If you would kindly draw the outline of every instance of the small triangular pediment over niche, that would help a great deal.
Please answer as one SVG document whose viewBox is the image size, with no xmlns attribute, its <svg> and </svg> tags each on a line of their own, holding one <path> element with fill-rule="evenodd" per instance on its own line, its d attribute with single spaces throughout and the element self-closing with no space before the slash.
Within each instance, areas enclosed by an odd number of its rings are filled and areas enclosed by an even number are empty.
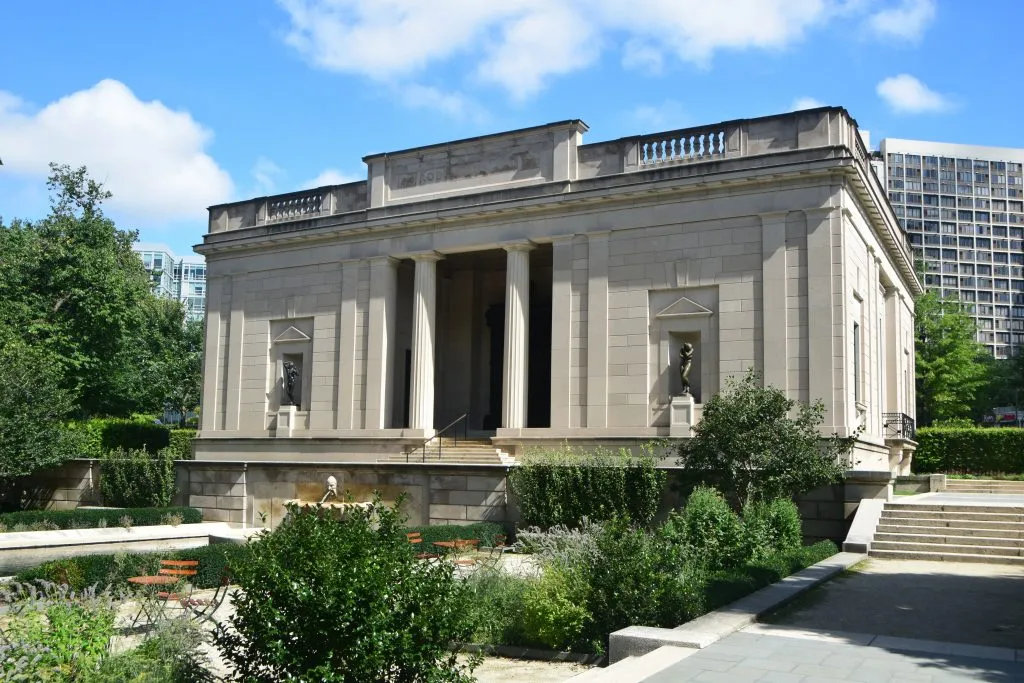
<svg viewBox="0 0 1024 683">
<path fill-rule="evenodd" d="M 309 341 L 310 337 L 293 326 L 290 326 L 282 333 L 274 339 L 274 343 L 286 342 Z"/>
<path fill-rule="evenodd" d="M 685 296 L 680 298 L 659 312 L 655 317 L 660 318 L 685 317 L 694 316 L 703 316 L 712 315 L 712 311 L 704 306 L 693 301 Z"/>
</svg>

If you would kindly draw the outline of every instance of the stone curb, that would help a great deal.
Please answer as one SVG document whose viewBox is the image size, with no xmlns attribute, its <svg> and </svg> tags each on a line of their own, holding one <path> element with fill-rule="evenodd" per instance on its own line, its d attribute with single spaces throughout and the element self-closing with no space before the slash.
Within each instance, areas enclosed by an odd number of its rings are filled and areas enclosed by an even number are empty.
<svg viewBox="0 0 1024 683">
<path fill-rule="evenodd" d="M 662 646 L 684 647 L 701 649 L 755 622 L 760 616 L 775 611 L 808 590 L 830 579 L 866 558 L 866 554 L 841 552 L 742 598 L 720 609 L 704 615 L 673 629 L 639 626 L 633 626 L 611 633 L 609 640 L 609 663 L 613 664 L 627 657 L 644 655 Z"/>
</svg>

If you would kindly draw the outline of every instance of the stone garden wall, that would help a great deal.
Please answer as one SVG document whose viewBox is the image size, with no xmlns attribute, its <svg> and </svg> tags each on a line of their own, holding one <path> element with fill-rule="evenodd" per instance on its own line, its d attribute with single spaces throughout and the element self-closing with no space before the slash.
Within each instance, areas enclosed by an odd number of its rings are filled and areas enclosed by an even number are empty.
<svg viewBox="0 0 1024 683">
<path fill-rule="evenodd" d="M 205 521 L 226 522 L 238 527 L 274 527 L 284 518 L 286 501 L 318 502 L 324 495 L 328 476 L 337 478 L 339 492 L 347 492 L 355 502 L 371 500 L 374 490 L 380 491 L 384 502 L 393 502 L 403 492 L 406 496 L 404 507 L 410 525 L 435 524 L 467 524 L 479 521 L 491 521 L 512 526 L 518 519 L 518 510 L 507 490 L 506 465 L 444 465 L 440 464 L 253 462 L 178 461 L 177 466 L 177 496 L 173 504 L 202 508 Z M 828 539 L 843 541 L 860 501 L 867 498 L 891 500 L 894 481 L 888 471 L 850 471 L 844 483 L 815 490 L 798 499 L 806 542 Z M 66 509 L 99 502 L 92 493 L 98 486 L 99 466 L 95 460 L 74 460 L 55 470 L 32 478 L 24 489 L 41 508 Z M 672 474 L 674 468 L 669 468 L 669 480 L 659 516 L 683 504 Z"/>
</svg>

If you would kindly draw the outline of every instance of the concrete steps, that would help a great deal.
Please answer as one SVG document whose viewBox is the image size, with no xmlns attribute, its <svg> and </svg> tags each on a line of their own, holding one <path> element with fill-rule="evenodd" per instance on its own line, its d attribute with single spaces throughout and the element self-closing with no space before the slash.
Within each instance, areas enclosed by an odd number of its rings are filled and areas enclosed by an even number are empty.
<svg viewBox="0 0 1024 683">
<path fill-rule="evenodd" d="M 952 493 L 967 493 L 1020 494 L 1024 495 L 1024 481 L 992 480 L 964 479 L 946 479 L 946 491 Z"/>
<path fill-rule="evenodd" d="M 886 503 L 869 550 L 869 556 L 894 559 L 913 559 L 1024 565 L 1024 507 L 985 505 L 919 505 L 908 503 Z"/>
<path fill-rule="evenodd" d="M 669 667 L 679 661 L 699 651 L 695 649 L 670 646 L 663 646 L 641 656 L 631 656 L 623 658 L 614 664 L 605 668 L 595 667 L 570 679 L 579 683 L 638 683 Z"/>
<path fill-rule="evenodd" d="M 460 440 L 456 442 L 449 439 L 442 439 L 440 445 L 440 455 L 436 442 L 428 446 L 425 456 L 425 461 L 429 463 L 460 464 L 512 464 L 516 461 L 506 453 L 490 444 L 489 440 Z M 378 460 L 379 462 L 402 463 L 419 463 L 424 461 L 424 455 L 422 451 L 417 450 L 408 455 L 402 454 L 391 455 Z"/>
</svg>

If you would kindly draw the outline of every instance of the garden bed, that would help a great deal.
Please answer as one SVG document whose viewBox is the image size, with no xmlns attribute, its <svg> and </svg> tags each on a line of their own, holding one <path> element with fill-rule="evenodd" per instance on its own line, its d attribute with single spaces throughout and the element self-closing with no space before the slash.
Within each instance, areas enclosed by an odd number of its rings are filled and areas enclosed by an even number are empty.
<svg viewBox="0 0 1024 683">
<path fill-rule="evenodd" d="M 195 560 L 199 561 L 198 574 L 191 580 L 197 589 L 216 588 L 219 584 L 225 566 L 244 561 L 248 555 L 248 546 L 229 543 L 216 544 L 176 550 L 168 549 L 157 552 L 126 552 L 111 554 L 96 554 L 49 561 L 21 571 L 14 577 L 15 581 L 25 583 L 41 579 L 58 583 L 67 583 L 75 591 L 95 584 L 101 588 L 109 586 L 115 589 L 129 588 L 128 577 L 158 573 L 160 560 Z"/>
<path fill-rule="evenodd" d="M 0 535 L 0 575 L 6 576 L 46 562 L 62 560 L 67 561 L 85 556 L 120 553 L 164 552 L 208 546 L 213 538 L 233 537 L 236 533 L 226 523 L 201 523 L 175 526 L 163 525 L 124 528 L 80 529 L 8 533 Z"/>
</svg>

